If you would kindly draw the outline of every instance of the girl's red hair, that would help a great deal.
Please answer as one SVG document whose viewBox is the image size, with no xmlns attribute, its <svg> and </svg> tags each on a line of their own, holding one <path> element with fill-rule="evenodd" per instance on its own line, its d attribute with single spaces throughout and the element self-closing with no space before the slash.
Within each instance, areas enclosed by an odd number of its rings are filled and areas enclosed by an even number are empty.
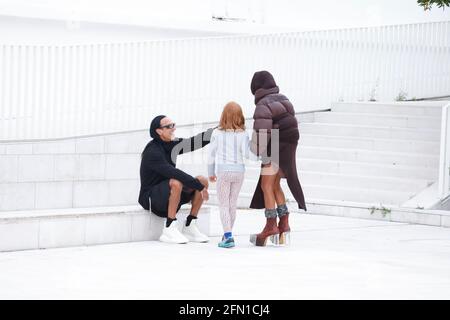
<svg viewBox="0 0 450 320">
<path fill-rule="evenodd" d="M 242 109 L 238 103 L 232 101 L 227 103 L 224 108 L 221 117 L 219 127 L 220 130 L 245 130 L 245 119 L 243 115 Z"/>
</svg>

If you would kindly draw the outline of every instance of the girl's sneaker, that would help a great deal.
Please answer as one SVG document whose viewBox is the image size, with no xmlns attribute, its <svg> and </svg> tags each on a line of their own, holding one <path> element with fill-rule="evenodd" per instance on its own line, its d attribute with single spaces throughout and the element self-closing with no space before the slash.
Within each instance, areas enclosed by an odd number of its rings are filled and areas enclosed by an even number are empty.
<svg viewBox="0 0 450 320">
<path fill-rule="evenodd" d="M 234 238 L 232 237 L 226 239 L 224 238 L 222 238 L 222 241 L 218 243 L 218 247 L 225 248 L 231 248 L 235 246 Z"/>
</svg>

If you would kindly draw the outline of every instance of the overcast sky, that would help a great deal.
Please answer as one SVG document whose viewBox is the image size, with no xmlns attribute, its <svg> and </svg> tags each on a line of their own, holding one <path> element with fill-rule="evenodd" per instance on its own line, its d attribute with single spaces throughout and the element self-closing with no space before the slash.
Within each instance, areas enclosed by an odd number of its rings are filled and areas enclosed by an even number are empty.
<svg viewBox="0 0 450 320">
<path fill-rule="evenodd" d="M 226 8 L 230 16 L 255 19 L 268 25 L 302 29 L 315 29 L 349 27 L 382 25 L 412 23 L 417 22 L 450 20 L 450 7 L 445 10 L 434 8 L 430 11 L 426 12 L 418 5 L 416 0 L 322 0 L 318 1 L 304 0 L 0 0 L 0 14 L 11 15 L 36 16 L 62 18 L 78 17 L 82 19 L 86 17 L 111 18 L 120 18 L 124 21 L 164 21 L 168 23 L 172 20 L 180 20 L 204 22 L 211 21 L 211 14 L 224 15 Z"/>
</svg>

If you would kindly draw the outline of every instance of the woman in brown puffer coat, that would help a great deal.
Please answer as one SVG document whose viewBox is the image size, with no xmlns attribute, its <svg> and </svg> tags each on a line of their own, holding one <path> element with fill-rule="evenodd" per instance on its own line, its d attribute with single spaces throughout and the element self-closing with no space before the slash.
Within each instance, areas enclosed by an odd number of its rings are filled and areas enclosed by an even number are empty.
<svg viewBox="0 0 450 320">
<path fill-rule="evenodd" d="M 266 224 L 262 232 L 251 236 L 250 241 L 257 246 L 265 246 L 266 242 L 269 237 L 276 243 L 283 244 L 289 243 L 289 238 L 290 229 L 288 221 L 289 212 L 286 203 L 286 199 L 280 184 L 281 177 L 287 179 L 287 183 L 300 209 L 306 210 L 303 192 L 298 178 L 296 164 L 296 153 L 299 137 L 298 124 L 293 106 L 286 96 L 279 94 L 279 89 L 272 75 L 266 71 L 259 71 L 254 74 L 251 83 L 251 92 L 255 96 L 254 129 L 251 143 L 252 151 L 262 157 L 261 174 L 249 208 L 261 209 L 265 207 Z M 277 225 L 277 215 L 280 219 Z M 263 137 L 267 131 L 267 138 Z M 277 132 L 273 131 L 278 128 Z"/>
</svg>

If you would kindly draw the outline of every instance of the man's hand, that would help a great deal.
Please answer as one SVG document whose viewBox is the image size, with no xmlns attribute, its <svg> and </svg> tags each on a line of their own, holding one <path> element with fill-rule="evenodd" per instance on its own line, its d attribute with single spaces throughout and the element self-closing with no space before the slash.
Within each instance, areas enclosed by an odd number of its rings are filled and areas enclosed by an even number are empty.
<svg viewBox="0 0 450 320">
<path fill-rule="evenodd" d="M 216 182 L 217 180 L 217 176 L 213 175 L 215 176 L 210 176 L 209 179 L 210 182 Z"/>
<path fill-rule="evenodd" d="M 207 188 L 204 188 L 201 192 L 202 199 L 205 201 L 208 201 L 209 199 L 209 194 Z"/>
</svg>

